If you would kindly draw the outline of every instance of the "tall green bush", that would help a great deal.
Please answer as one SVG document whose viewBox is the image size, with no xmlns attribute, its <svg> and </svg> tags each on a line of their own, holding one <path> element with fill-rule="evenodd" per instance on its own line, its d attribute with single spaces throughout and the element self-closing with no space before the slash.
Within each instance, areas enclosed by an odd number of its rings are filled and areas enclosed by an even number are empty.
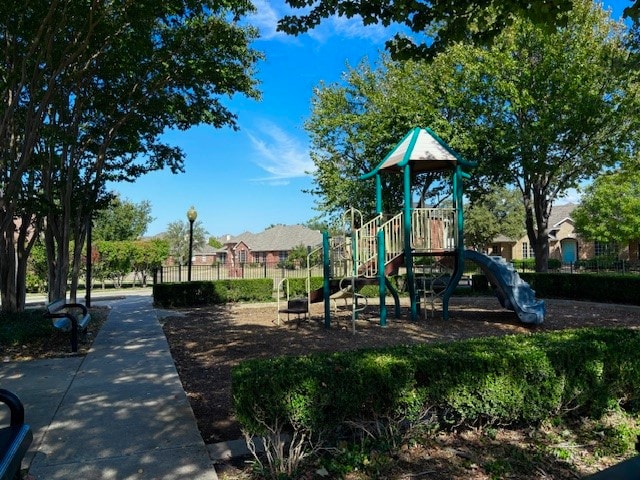
<svg viewBox="0 0 640 480">
<path fill-rule="evenodd" d="M 195 281 L 191 282 L 155 284 L 153 288 L 154 304 L 165 308 L 175 307 L 184 307 L 242 301 L 251 302 L 261 302 L 273 300 L 273 281 L 269 279 L 230 279 L 215 281 Z"/>
<path fill-rule="evenodd" d="M 640 275 L 610 274 L 574 274 L 552 273 L 536 273 L 534 274 L 520 274 L 520 276 L 530 284 L 539 298 L 557 298 L 640 305 Z"/>
<path fill-rule="evenodd" d="M 469 340 L 440 344 L 403 346 L 381 349 L 252 360 L 246 361 L 233 369 L 232 381 L 236 415 L 245 428 L 253 434 L 262 434 L 265 425 L 287 423 L 296 428 L 331 436 L 342 430 L 346 424 L 388 418 L 404 417 L 409 423 L 429 409 L 439 418 L 442 424 L 469 425 L 484 423 L 512 424 L 522 422 L 535 423 L 566 412 L 596 417 L 613 405 L 638 405 L 640 401 L 640 332 L 628 329 L 609 329 L 599 328 Z"/>
</svg>

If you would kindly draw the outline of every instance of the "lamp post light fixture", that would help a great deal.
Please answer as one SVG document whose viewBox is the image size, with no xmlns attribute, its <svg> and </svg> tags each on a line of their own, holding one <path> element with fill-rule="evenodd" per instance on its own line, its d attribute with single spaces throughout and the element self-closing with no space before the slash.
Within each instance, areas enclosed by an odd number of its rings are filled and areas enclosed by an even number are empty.
<svg viewBox="0 0 640 480">
<path fill-rule="evenodd" d="M 193 226 L 195 221 L 197 217 L 197 213 L 194 207 L 192 205 L 187 213 L 187 217 L 190 225 L 189 238 L 189 246 L 188 269 L 188 281 L 191 282 L 192 261 L 193 247 Z"/>
</svg>

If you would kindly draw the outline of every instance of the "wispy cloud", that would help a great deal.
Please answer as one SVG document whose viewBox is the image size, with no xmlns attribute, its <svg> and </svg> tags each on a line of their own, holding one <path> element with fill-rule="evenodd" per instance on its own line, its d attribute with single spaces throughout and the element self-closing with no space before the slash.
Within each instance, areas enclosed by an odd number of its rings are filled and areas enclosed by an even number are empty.
<svg viewBox="0 0 640 480">
<path fill-rule="evenodd" d="M 317 27 L 309 32 L 310 37 L 322 43 L 331 37 L 337 36 L 348 39 L 362 39 L 371 41 L 375 43 L 380 43 L 391 37 L 390 29 L 378 24 L 368 25 L 364 25 L 360 16 L 350 18 L 334 16 L 326 20 Z"/>
<path fill-rule="evenodd" d="M 390 37 L 389 29 L 380 25 L 363 25 L 361 17 L 357 16 L 350 18 L 334 16 L 325 20 L 318 26 L 308 32 L 309 37 L 321 43 L 325 42 L 332 37 L 340 37 L 348 39 L 367 39 L 373 42 L 380 42 Z M 276 38 L 289 41 L 295 41 L 296 37 L 289 36 L 276 30 L 278 20 L 287 14 L 300 15 L 305 13 L 307 9 L 292 9 L 282 1 L 254 0 L 253 2 L 257 12 L 249 16 L 249 22 L 260 30 L 261 39 L 268 40 Z"/>
<path fill-rule="evenodd" d="M 262 122 L 258 127 L 258 131 L 248 133 L 252 146 L 257 155 L 255 162 L 258 166 L 268 173 L 267 177 L 254 180 L 266 182 L 272 185 L 287 185 L 290 179 L 307 176 L 309 172 L 315 169 L 314 165 L 310 158 L 308 147 L 298 139 L 284 131 L 283 129 L 271 122 Z"/>
<path fill-rule="evenodd" d="M 281 16 L 281 15 L 276 8 L 274 8 L 273 4 L 266 0 L 254 0 L 253 3 L 257 11 L 248 17 L 250 23 L 259 29 L 261 38 L 267 40 L 277 37 L 285 37 L 285 34 L 276 30 L 277 22 Z"/>
</svg>

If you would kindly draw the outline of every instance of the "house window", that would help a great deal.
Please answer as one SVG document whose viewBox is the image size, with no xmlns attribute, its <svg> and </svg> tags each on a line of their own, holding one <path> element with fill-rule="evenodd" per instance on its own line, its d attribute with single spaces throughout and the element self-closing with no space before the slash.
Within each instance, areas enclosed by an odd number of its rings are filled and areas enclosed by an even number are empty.
<svg viewBox="0 0 640 480">
<path fill-rule="evenodd" d="M 240 250 L 239 253 L 239 263 L 241 264 L 245 264 L 247 261 L 247 252 L 244 250 Z"/>
<path fill-rule="evenodd" d="M 279 260 L 280 262 L 284 262 L 287 260 L 288 256 L 288 252 L 286 251 L 279 251 Z"/>
<path fill-rule="evenodd" d="M 252 255 L 254 255 L 254 261 L 257 263 L 265 263 L 265 252 L 256 252 Z"/>
<path fill-rule="evenodd" d="M 525 259 L 529 258 L 533 258 L 535 257 L 535 253 L 533 248 L 529 246 L 528 242 L 523 242 L 522 245 L 522 258 Z"/>
<path fill-rule="evenodd" d="M 617 255 L 618 251 L 618 247 L 617 243 L 613 242 L 608 243 L 600 242 L 595 242 L 594 249 L 596 258 L 598 256 L 613 255 Z"/>
</svg>

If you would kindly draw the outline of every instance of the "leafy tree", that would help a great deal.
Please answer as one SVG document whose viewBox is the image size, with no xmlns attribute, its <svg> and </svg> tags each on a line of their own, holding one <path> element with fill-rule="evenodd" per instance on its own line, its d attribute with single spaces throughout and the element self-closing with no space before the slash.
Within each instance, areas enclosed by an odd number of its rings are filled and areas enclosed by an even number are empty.
<svg viewBox="0 0 640 480">
<path fill-rule="evenodd" d="M 279 29 L 295 36 L 314 28 L 324 19 L 337 15 L 350 18 L 359 15 L 364 25 L 380 23 L 385 26 L 399 24 L 408 28 L 413 37 L 403 34 L 397 34 L 387 42 L 387 47 L 396 57 L 432 57 L 454 43 L 471 39 L 477 43 L 488 43 L 507 27 L 513 25 L 515 18 L 526 18 L 547 33 L 551 33 L 557 27 L 566 26 L 567 18 L 566 13 L 573 8 L 573 0 L 558 0 L 551 2 L 545 0 L 515 1 L 493 0 L 453 0 L 445 2 L 419 2 L 407 0 L 397 0 L 393 2 L 340 0 L 286 0 L 291 7 L 306 10 L 302 15 L 288 15 L 279 21 Z M 640 4 L 638 0 L 624 10 L 625 16 L 638 20 Z"/>
<path fill-rule="evenodd" d="M 349 72 L 343 84 L 320 88 L 315 95 L 311 120 L 308 124 L 314 150 L 316 192 L 321 198 L 320 209 L 335 213 L 342 206 L 370 205 L 374 198 L 372 186 L 354 185 L 354 180 L 373 160 L 377 163 L 410 127 L 429 125 L 461 155 L 480 163 L 473 175 L 472 201 L 478 199 L 493 185 L 511 185 L 521 193 L 524 207 L 526 232 L 535 251 L 537 271 L 546 271 L 548 256 L 548 219 L 553 202 L 565 192 L 597 174 L 603 166 L 612 165 L 628 156 L 635 148 L 632 142 L 639 117 L 635 62 L 628 47 L 625 27 L 611 21 L 604 12 L 589 1 L 575 2 L 566 26 L 552 35 L 526 20 L 517 19 L 496 38 L 490 48 L 457 43 L 428 63 L 410 62 L 398 63 L 384 59 L 381 67 L 375 72 L 365 65 Z"/>
<path fill-rule="evenodd" d="M 146 285 L 148 275 L 155 269 L 159 268 L 169 255 L 169 243 L 165 240 L 154 239 L 149 241 L 136 241 L 132 242 L 133 252 L 132 266 L 136 277 L 140 275 L 144 287 Z"/>
<path fill-rule="evenodd" d="M 290 250 L 287 256 L 287 264 L 301 266 L 305 267 L 308 253 L 308 248 L 302 244 L 297 246 Z"/>
<path fill-rule="evenodd" d="M 98 212 L 93 223 L 92 232 L 94 240 L 114 241 L 135 240 L 140 238 L 144 234 L 147 229 L 148 225 L 153 219 L 151 215 L 151 204 L 147 201 L 143 201 L 138 204 L 122 199 L 116 195 L 111 201 L 108 207 Z"/>
<path fill-rule="evenodd" d="M 103 280 L 107 278 L 111 279 L 116 287 L 120 287 L 125 276 L 131 272 L 133 268 L 133 244 L 129 241 L 101 241 L 96 243 L 97 249 L 99 253 L 99 260 L 96 267 L 94 275 Z"/>
<path fill-rule="evenodd" d="M 168 225 L 164 238 L 168 242 L 169 248 L 169 253 L 179 265 L 186 265 L 188 261 L 189 255 L 190 225 L 188 221 L 183 221 L 177 220 Z M 206 245 L 206 240 L 208 233 L 204 228 L 201 222 L 196 220 L 193 225 L 193 250 L 196 251 Z"/>
<path fill-rule="evenodd" d="M 74 244 L 71 291 L 74 296 L 88 218 L 109 198 L 103 187 L 107 181 L 130 181 L 147 172 L 167 167 L 174 171 L 182 170 L 183 152 L 159 140 L 166 128 L 186 129 L 195 124 L 236 127 L 236 119 L 221 98 L 238 93 L 257 98 L 253 68 L 260 55 L 248 47 L 257 34 L 255 30 L 236 21 L 253 8 L 249 0 L 234 2 L 170 0 L 152 4 L 136 2 L 82 2 L 63 0 L 59 2 L 8 0 L 0 4 L 3 52 L 0 68 L 3 95 L 0 110 L 0 204 L 0 232 L 0 280 L 4 310 L 21 308 L 19 286 L 24 280 L 15 266 L 16 249 L 26 263 L 31 236 L 16 244 L 17 216 L 35 220 L 30 229 L 37 230 L 46 215 L 46 239 L 50 270 L 50 296 L 65 296 L 67 286 L 69 246 Z"/>
<path fill-rule="evenodd" d="M 155 239 L 151 240 L 97 241 L 95 251 L 92 258 L 93 266 L 93 276 L 101 280 L 104 288 L 104 280 L 111 279 L 117 287 L 122 284 L 123 279 L 132 272 L 134 273 L 134 282 L 139 276 L 142 284 L 146 285 L 147 278 L 153 269 L 161 266 L 162 262 L 166 260 L 169 255 L 169 244 L 164 240 Z"/>
<path fill-rule="evenodd" d="M 35 289 L 40 293 L 46 292 L 45 291 L 48 270 L 47 269 L 46 253 L 42 241 L 36 240 L 28 259 L 27 288 L 29 290 Z"/>
<path fill-rule="evenodd" d="M 548 221 L 553 202 L 568 190 L 593 177 L 605 166 L 612 165 L 628 156 L 638 120 L 638 93 L 624 26 L 613 22 L 602 9 L 588 1 L 575 2 L 566 27 L 551 36 L 528 21 L 519 20 L 501 34 L 490 48 L 453 48 L 449 58 L 440 57 L 443 62 L 450 62 L 450 74 L 474 93 L 466 98 L 474 115 L 461 119 L 459 127 L 471 133 L 475 156 L 481 161 L 474 177 L 478 192 L 482 192 L 484 184 L 515 185 L 521 193 L 525 210 L 525 225 L 530 244 L 534 247 L 537 271 L 547 270 L 549 250 Z"/>
<path fill-rule="evenodd" d="M 312 230 L 315 230 L 323 232 L 323 231 L 327 231 L 331 228 L 327 222 L 322 221 L 318 219 L 312 219 L 305 224 L 306 227 Z"/>
<path fill-rule="evenodd" d="M 524 211 L 520 193 L 503 187 L 491 191 L 478 199 L 466 209 L 464 228 L 465 243 L 477 249 L 486 248 L 499 234 L 511 239 L 519 239 L 524 233 Z"/>
<path fill-rule="evenodd" d="M 584 238 L 605 243 L 616 242 L 621 244 L 631 241 L 640 239 L 640 171 L 637 166 L 628 165 L 620 169 L 603 174 L 595 179 L 593 183 L 586 188 L 581 203 L 572 213 L 576 229 Z"/>
<path fill-rule="evenodd" d="M 308 192 L 317 197 L 317 208 L 329 224 L 340 225 L 342 213 L 349 207 L 358 208 L 368 220 L 375 212 L 375 181 L 358 181 L 360 175 L 372 171 L 413 125 L 429 125 L 441 133 L 436 126 L 446 122 L 429 99 L 432 95 L 429 70 L 426 64 L 413 62 L 399 63 L 383 57 L 377 70 L 370 67 L 367 60 L 350 69 L 343 75 L 342 82 L 329 85 L 322 84 L 314 92 L 311 117 L 304 125 L 310 135 L 312 147 L 311 156 L 316 168 L 313 174 L 314 188 Z M 449 184 L 440 182 L 441 174 L 422 174 L 412 181 L 421 204 L 437 203 L 439 196 L 444 195 Z M 398 212 L 403 203 L 402 176 L 395 174 L 382 175 L 383 208 L 384 212 Z"/>
<path fill-rule="evenodd" d="M 214 248 L 218 249 L 223 247 L 223 245 L 221 241 L 215 237 L 210 237 L 208 241 L 208 245 Z"/>
</svg>

